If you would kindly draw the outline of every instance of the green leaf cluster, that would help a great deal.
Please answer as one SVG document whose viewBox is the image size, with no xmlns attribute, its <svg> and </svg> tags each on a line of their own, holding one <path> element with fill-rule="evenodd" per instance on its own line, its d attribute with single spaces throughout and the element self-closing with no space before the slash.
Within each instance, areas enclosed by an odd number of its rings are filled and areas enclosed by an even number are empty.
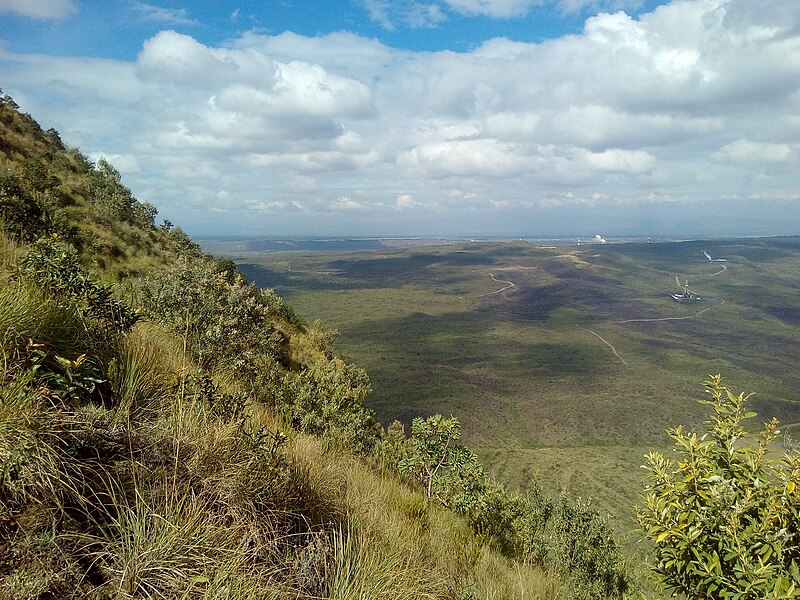
<svg viewBox="0 0 800 600">
<path fill-rule="evenodd" d="M 686 432 L 679 427 L 667 431 L 674 442 L 674 458 L 655 452 L 647 455 L 648 482 L 643 503 L 637 510 L 638 522 L 656 547 L 653 569 L 659 580 L 668 590 L 696 599 L 722 599 L 753 600 L 765 598 L 793 598 L 800 594 L 800 457 L 799 453 L 779 454 L 775 442 L 778 431 L 775 419 L 766 423 L 759 437 L 751 436 L 742 423 L 756 414 L 746 410 L 747 395 L 732 393 L 717 374 L 705 384 L 711 400 L 702 401 L 713 409 L 707 432 L 701 435 Z"/>
<path fill-rule="evenodd" d="M 85 316 L 98 320 L 111 331 L 122 332 L 128 331 L 140 318 L 139 314 L 117 299 L 111 286 L 101 284 L 81 266 L 76 249 L 70 244 L 61 240 L 56 236 L 37 239 L 20 263 L 20 273 L 31 279 L 58 300 L 64 300 L 78 307 Z"/>
</svg>

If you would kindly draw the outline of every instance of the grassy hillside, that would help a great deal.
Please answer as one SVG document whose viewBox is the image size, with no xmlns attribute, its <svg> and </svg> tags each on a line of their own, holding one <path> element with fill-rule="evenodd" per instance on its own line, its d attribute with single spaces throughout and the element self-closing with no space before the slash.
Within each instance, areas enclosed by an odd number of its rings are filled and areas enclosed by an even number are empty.
<svg viewBox="0 0 800 600">
<path fill-rule="evenodd" d="M 487 476 L 473 453 L 459 443 L 459 422 L 438 418 L 417 421 L 408 435 L 397 423 L 384 430 L 364 405 L 371 384 L 364 370 L 334 354 L 331 331 L 305 322 L 273 292 L 250 285 L 228 261 L 203 256 L 194 242 L 168 223 L 156 227 L 154 207 L 136 200 L 110 164 L 92 164 L 78 150 L 65 147 L 55 131 L 44 131 L 6 96 L 0 104 L 0 561 L 0 599 L 74 598 L 467 599 L 622 597 L 633 593 L 630 574 L 603 519 L 580 501 L 511 493 Z"/>
<path fill-rule="evenodd" d="M 723 373 L 733 388 L 759 390 L 751 401 L 760 418 L 775 416 L 788 425 L 800 422 L 800 300 L 798 276 L 800 237 L 720 241 L 586 246 L 569 248 L 543 248 L 520 242 L 451 245 L 446 247 L 342 253 L 238 254 L 237 263 L 255 282 L 268 282 L 302 314 L 316 315 L 340 331 L 339 347 L 370 372 L 375 390 L 369 403 L 383 422 L 437 412 L 459 416 L 467 439 L 497 477 L 516 487 L 538 481 L 553 494 L 565 487 L 574 495 L 591 496 L 598 508 L 613 515 L 620 532 L 635 543 L 633 508 L 643 484 L 641 465 L 645 452 L 666 445 L 665 429 L 678 424 L 698 428 L 706 416 L 696 399 L 704 394 L 700 384 L 711 373 Z M 671 298 L 686 281 L 702 300 L 680 304 Z M 728 262 L 708 262 L 703 250 Z"/>
</svg>

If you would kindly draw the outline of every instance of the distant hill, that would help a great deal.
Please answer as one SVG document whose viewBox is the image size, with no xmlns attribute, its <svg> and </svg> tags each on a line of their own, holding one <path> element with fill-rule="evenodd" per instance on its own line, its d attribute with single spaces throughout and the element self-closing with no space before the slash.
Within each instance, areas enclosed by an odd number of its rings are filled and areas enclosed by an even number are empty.
<svg viewBox="0 0 800 600">
<path fill-rule="evenodd" d="M 434 246 L 450 244 L 453 240 L 430 238 L 323 238 L 321 239 L 294 239 L 278 240 L 266 239 L 220 240 L 202 239 L 198 241 L 205 251 L 219 255 L 227 255 L 240 253 L 267 252 L 315 251 L 323 252 L 338 251 L 365 251 L 392 248 L 407 248 L 425 246 Z"/>
</svg>

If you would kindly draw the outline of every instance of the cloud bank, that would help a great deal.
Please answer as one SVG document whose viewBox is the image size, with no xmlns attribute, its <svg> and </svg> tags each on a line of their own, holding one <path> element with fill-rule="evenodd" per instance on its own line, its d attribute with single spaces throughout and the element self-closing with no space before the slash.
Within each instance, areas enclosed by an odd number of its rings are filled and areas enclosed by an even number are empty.
<svg viewBox="0 0 800 600">
<path fill-rule="evenodd" d="M 409 228 L 427 218 L 433 228 L 458 222 L 475 231 L 495 218 L 531 230 L 556 218 L 554 211 L 605 210 L 607 215 L 668 204 L 763 206 L 772 200 L 797 209 L 800 126 L 800 13 L 786 0 L 676 0 L 636 19 L 619 10 L 588 18 L 581 33 L 539 43 L 492 39 L 468 52 L 409 52 L 346 31 L 317 37 L 245 33 L 216 48 L 176 31 L 164 30 L 144 42 L 135 63 L 7 54 L 0 73 L 6 90 L 34 115 L 63 131 L 66 140 L 87 152 L 127 158 L 119 168 L 138 196 L 157 204 L 167 217 L 204 233 L 218 223 L 207 215 L 225 212 L 229 230 L 250 233 L 300 232 L 312 217 L 335 228 L 357 222 L 374 229 Z M 447 0 L 449 10 L 506 18 L 530 8 L 531 0 Z M 157 16 L 148 6 L 139 2 L 142 14 Z M 577 0 L 562 7 L 574 11 L 584 2 Z M 180 12 L 160 18 L 190 18 Z M 374 2 L 376 19 L 383 4 Z"/>
</svg>

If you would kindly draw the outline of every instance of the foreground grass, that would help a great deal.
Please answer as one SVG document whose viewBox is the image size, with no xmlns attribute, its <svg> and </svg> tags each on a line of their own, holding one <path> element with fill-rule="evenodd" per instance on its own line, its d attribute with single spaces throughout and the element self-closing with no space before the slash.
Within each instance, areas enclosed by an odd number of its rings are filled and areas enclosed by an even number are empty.
<svg viewBox="0 0 800 600">
<path fill-rule="evenodd" d="M 0 373 L 0 544 L 0 598 L 20 600 L 47 598 L 294 598 L 374 599 L 565 598 L 564 584 L 551 574 L 512 562 L 495 552 L 458 517 L 430 503 L 391 474 L 377 471 L 336 444 L 291 431 L 254 396 L 238 418 L 226 418 L 185 386 L 185 373 L 196 369 L 181 342 L 155 323 L 141 323 L 123 338 L 107 337 L 88 320 L 56 303 L 35 288 L 6 276 L 0 294 L 3 358 Z M 79 352 L 102 356 L 103 392 L 92 397 L 72 386 L 81 376 L 77 369 L 69 380 L 57 378 L 59 361 L 72 360 Z M 221 372 L 215 376 L 218 385 L 232 392 L 238 381 Z"/>
<path fill-rule="evenodd" d="M 20 439 L 31 439 L 23 473 L 14 481 L 14 495 L 4 497 L 4 523 L 14 529 L 3 536 L 11 540 L 10 552 L 4 559 L 0 598 L 31 599 L 50 593 L 62 598 L 389 598 L 417 599 L 458 598 L 563 598 L 563 584 L 544 572 L 511 563 L 482 544 L 460 518 L 424 502 L 419 494 L 310 437 L 297 435 L 269 454 L 252 453 L 236 424 L 218 422 L 202 407 L 178 402 L 155 422 L 126 430 L 110 428 L 120 416 L 95 408 L 76 412 L 69 420 L 69 431 L 80 437 L 116 431 L 137 458 L 81 457 L 80 462 L 42 442 L 42 437 L 63 438 L 63 421 L 30 408 L 35 398 L 26 397 L 26 410 L 7 396 L 3 398 L 1 450 L 8 456 L 8 448 L 20 448 Z M 255 410 L 248 427 L 275 432 L 276 421 L 266 412 Z M 21 389 L 4 389 L 9 395 L 18 397 Z M 36 498 L 36 504 L 21 504 L 23 498 Z M 24 429 L 35 424 L 36 436 Z"/>
</svg>

